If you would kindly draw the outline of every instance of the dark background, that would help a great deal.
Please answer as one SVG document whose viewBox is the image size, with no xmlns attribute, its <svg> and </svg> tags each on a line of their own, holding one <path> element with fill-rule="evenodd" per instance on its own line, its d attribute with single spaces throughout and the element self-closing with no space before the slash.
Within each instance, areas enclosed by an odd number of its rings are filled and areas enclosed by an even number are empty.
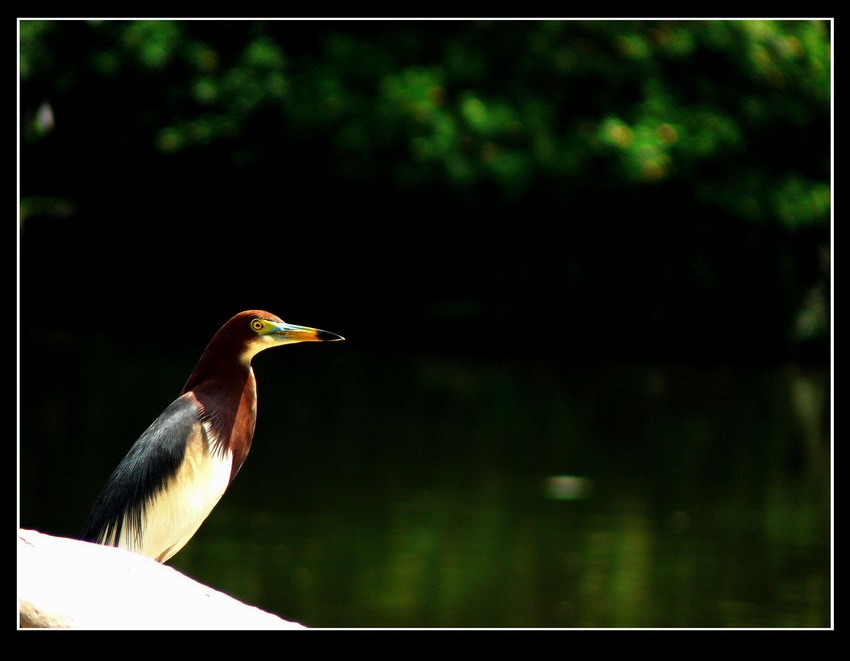
<svg viewBox="0 0 850 661">
<path fill-rule="evenodd" d="M 433 346 L 448 350 L 539 353 L 549 356 L 638 356 L 716 361 L 787 360 L 809 347 L 818 361 L 826 360 L 830 223 L 830 24 L 816 21 L 461 21 L 341 22 L 287 21 L 25 21 L 21 23 L 21 308 L 25 341 L 34 315 L 49 314 L 53 329 L 97 323 L 98 332 L 173 340 L 188 312 L 209 332 L 241 308 L 267 307 L 287 318 L 326 325 L 371 346 Z"/>
</svg>

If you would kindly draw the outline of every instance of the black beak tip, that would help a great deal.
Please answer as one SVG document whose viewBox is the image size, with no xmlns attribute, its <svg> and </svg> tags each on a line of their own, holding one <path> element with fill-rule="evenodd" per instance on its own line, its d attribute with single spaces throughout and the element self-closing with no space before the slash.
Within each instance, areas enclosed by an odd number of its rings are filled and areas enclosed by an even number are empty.
<svg viewBox="0 0 850 661">
<path fill-rule="evenodd" d="M 322 341 L 340 341 L 345 339 L 345 338 L 337 334 L 328 331 L 320 330 L 317 334 L 317 338 Z"/>
</svg>

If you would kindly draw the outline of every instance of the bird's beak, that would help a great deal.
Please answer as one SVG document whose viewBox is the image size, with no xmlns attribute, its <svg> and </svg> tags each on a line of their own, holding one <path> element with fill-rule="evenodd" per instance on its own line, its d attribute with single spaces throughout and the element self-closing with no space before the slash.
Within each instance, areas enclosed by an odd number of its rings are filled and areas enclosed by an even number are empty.
<svg viewBox="0 0 850 661">
<path fill-rule="evenodd" d="M 346 339 L 338 334 L 315 328 L 285 323 L 275 323 L 275 329 L 270 333 L 283 342 L 324 341 L 338 341 Z"/>
</svg>

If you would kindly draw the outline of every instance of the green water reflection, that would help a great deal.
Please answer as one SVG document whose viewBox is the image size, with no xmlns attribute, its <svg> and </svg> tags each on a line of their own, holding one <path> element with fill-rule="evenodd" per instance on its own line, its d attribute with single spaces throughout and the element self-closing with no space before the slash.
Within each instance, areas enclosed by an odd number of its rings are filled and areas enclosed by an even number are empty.
<svg viewBox="0 0 850 661">
<path fill-rule="evenodd" d="M 633 365 L 558 365 L 537 361 L 371 355 L 312 346 L 282 349 L 256 359 L 261 408 L 254 448 L 234 485 L 192 541 L 170 563 L 179 570 L 239 599 L 314 627 L 830 627 L 830 522 L 828 374 L 799 368 L 752 368 Z M 111 468 L 130 443 L 182 385 L 193 359 L 180 357 L 165 371 L 162 357 L 138 352 L 129 363 L 125 349 L 101 344 L 68 371 L 78 376 L 75 389 L 59 383 L 21 409 L 21 525 L 54 534 L 74 535 Z M 31 449 L 70 430 L 85 441 L 74 469 L 86 486 L 67 478 L 68 466 Z M 100 371 L 120 359 L 133 379 L 105 390 Z M 130 421 L 116 417 L 141 393 L 149 408 Z"/>
</svg>

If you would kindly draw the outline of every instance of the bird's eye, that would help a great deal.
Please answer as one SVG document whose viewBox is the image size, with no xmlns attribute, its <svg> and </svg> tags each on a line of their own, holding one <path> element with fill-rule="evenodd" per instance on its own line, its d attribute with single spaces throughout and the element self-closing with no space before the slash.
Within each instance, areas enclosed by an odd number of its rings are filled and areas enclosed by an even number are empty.
<svg viewBox="0 0 850 661">
<path fill-rule="evenodd" d="M 264 329 L 264 324 L 262 320 L 258 318 L 256 318 L 251 321 L 251 327 L 254 331 L 259 332 Z"/>
</svg>

